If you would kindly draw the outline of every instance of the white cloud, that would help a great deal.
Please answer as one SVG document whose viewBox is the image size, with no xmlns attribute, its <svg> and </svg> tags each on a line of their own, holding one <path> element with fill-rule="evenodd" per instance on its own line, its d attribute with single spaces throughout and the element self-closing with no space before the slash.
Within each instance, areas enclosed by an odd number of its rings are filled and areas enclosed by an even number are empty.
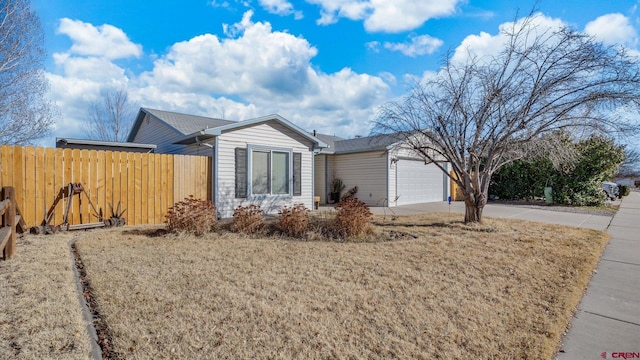
<svg viewBox="0 0 640 360">
<path fill-rule="evenodd" d="M 303 18 L 303 12 L 295 10 L 293 5 L 287 0 L 259 0 L 260 5 L 266 10 L 270 13 L 283 16 L 294 15 L 294 18 L 298 20 Z"/>
<path fill-rule="evenodd" d="M 56 64 L 62 68 L 65 78 L 70 79 L 81 79 L 105 85 L 116 83 L 120 83 L 126 80 L 125 70 L 112 62 L 106 58 L 90 57 L 74 57 L 67 54 L 55 53 L 53 56 Z"/>
<path fill-rule="evenodd" d="M 97 26 L 77 20 L 72 20 L 64 17 L 60 22 L 57 32 L 68 36 L 73 42 L 73 46 L 69 49 L 69 53 L 80 55 L 104 57 L 108 59 L 118 59 L 130 57 L 139 57 L 142 53 L 142 46 L 131 42 L 126 34 L 120 29 L 108 24 Z"/>
<path fill-rule="evenodd" d="M 377 53 L 381 50 L 379 50 L 380 46 L 380 42 L 378 41 L 373 41 L 365 43 L 365 47 L 370 50 L 376 53 Z"/>
<path fill-rule="evenodd" d="M 443 41 L 428 35 L 422 35 L 420 36 L 412 36 L 409 43 L 395 43 L 385 42 L 384 47 L 392 51 L 398 51 L 408 56 L 413 57 L 424 55 L 431 54 L 443 45 Z"/>
<path fill-rule="evenodd" d="M 452 58 L 453 62 L 463 62 L 472 54 L 480 58 L 487 56 L 497 55 L 503 48 L 508 38 L 504 33 L 516 29 L 523 27 L 524 18 L 519 20 L 515 23 L 511 22 L 504 23 L 499 26 L 499 32 L 496 36 L 485 32 L 480 32 L 480 34 L 467 36 L 456 49 Z M 540 14 L 536 14 L 532 21 L 532 28 L 533 34 L 541 34 L 547 31 L 554 31 L 566 25 L 562 20 L 549 17 Z M 535 35 L 530 38 L 533 39 Z"/>
<path fill-rule="evenodd" d="M 211 6 L 215 8 L 229 8 L 230 6 L 229 2 L 228 1 L 224 1 L 212 0 L 211 2 Z"/>
<path fill-rule="evenodd" d="M 265 114 L 259 112 L 255 105 L 251 104 L 246 104 L 223 97 L 216 98 L 206 93 L 200 93 L 177 91 L 169 91 L 153 86 L 134 87 L 132 98 L 142 106 L 170 111 L 184 112 L 195 115 L 215 117 L 229 119 L 246 119 L 260 116 Z"/>
<path fill-rule="evenodd" d="M 237 24 L 225 25 L 225 37 L 205 34 L 174 44 L 163 54 L 158 54 L 151 70 L 136 74 L 117 65 L 108 53 L 96 51 L 73 51 L 83 40 L 73 36 L 71 48 L 66 52 L 54 54 L 56 73 L 48 74 L 51 84 L 52 99 L 60 106 L 64 119 L 56 129 L 56 136 L 82 136 L 79 125 L 87 116 L 90 103 L 98 99 L 101 92 L 110 87 L 128 89 L 130 97 L 141 106 L 237 120 L 250 118 L 272 113 L 278 113 L 306 129 L 346 136 L 367 133 L 370 125 L 368 121 L 376 106 L 386 101 L 389 91 L 390 73 L 379 76 L 357 73 L 348 68 L 327 75 L 310 63 L 319 51 L 305 39 L 286 32 L 274 31 L 269 23 L 251 21 L 252 12 L 248 11 Z"/>
<path fill-rule="evenodd" d="M 153 70 L 142 75 L 143 79 L 167 89 L 182 89 L 191 91 L 224 94 L 241 94 L 247 96 L 263 95 L 273 93 L 296 93 L 307 85 L 310 68 L 308 61 L 317 54 L 317 50 L 304 39 L 282 32 L 273 32 L 269 23 L 253 23 L 245 15 L 242 22 L 229 27 L 228 34 L 240 35 L 236 38 L 218 39 L 215 35 L 207 34 L 198 36 L 186 41 L 174 44 L 166 55 L 155 61 Z"/>
<path fill-rule="evenodd" d="M 326 25 L 337 22 L 340 17 L 356 20 L 364 20 L 364 28 L 370 32 L 401 32 L 416 29 L 430 19 L 440 17 L 449 16 L 455 13 L 457 4 L 463 1 L 461 0 L 420 1 L 410 0 L 397 0 L 393 1 L 383 0 L 307 0 L 308 2 L 319 5 L 321 9 L 321 16 L 316 22 L 321 25 Z"/>
<path fill-rule="evenodd" d="M 167 54 L 156 61 L 152 71 L 144 73 L 140 78 L 145 85 L 171 92 L 186 92 L 239 97 L 257 108 L 255 115 L 276 112 L 295 121 L 304 128 L 314 127 L 318 130 L 334 127 L 336 119 L 347 118 L 347 127 L 356 121 L 364 127 L 368 126 L 367 120 L 374 106 L 383 102 L 389 91 L 387 83 L 380 77 L 356 73 L 347 68 L 333 74 L 325 74 L 312 67 L 311 60 L 318 51 L 303 38 L 284 32 L 273 31 L 269 23 L 251 21 L 252 12 L 247 12 L 240 23 L 225 26 L 228 38 L 221 39 L 208 33 L 173 45 Z"/>
<path fill-rule="evenodd" d="M 617 44 L 631 47 L 635 47 L 638 43 L 638 35 L 635 28 L 631 24 L 630 19 L 623 15 L 618 13 L 609 14 L 603 15 L 588 23 L 585 27 L 585 33 L 592 36 L 598 40 L 606 44 L 611 45 Z"/>
</svg>

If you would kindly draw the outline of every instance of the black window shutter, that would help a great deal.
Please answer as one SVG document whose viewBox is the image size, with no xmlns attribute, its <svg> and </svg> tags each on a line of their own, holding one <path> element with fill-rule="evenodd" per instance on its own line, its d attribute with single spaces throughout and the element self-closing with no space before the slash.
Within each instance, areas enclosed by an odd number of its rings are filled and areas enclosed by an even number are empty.
<svg viewBox="0 0 640 360">
<path fill-rule="evenodd" d="M 302 194 L 301 173 L 302 153 L 293 153 L 293 196 L 301 196 Z"/>
<path fill-rule="evenodd" d="M 247 148 L 235 148 L 235 198 L 247 198 Z"/>
</svg>

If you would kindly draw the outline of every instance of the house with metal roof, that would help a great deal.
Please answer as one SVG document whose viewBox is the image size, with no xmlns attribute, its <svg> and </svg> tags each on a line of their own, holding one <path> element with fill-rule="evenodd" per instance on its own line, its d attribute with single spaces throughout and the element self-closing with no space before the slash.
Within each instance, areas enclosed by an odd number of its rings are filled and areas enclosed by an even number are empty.
<svg viewBox="0 0 640 360">
<path fill-rule="evenodd" d="M 308 208 L 313 208 L 314 200 L 314 154 L 326 147 L 325 143 L 277 114 L 240 121 L 234 121 L 145 108 L 140 108 L 126 142 L 152 144 L 156 145 L 155 153 L 160 153 L 208 156 L 212 158 L 212 199 L 222 217 L 231 217 L 235 208 L 240 205 L 258 204 L 267 213 L 275 213 L 285 206 L 302 203 Z"/>
<path fill-rule="evenodd" d="M 370 206 L 397 206 L 439 201 L 446 201 L 451 192 L 450 180 L 442 168 L 449 171 L 449 166 L 444 160 L 438 165 L 431 163 L 427 164 L 421 157 L 403 146 L 403 136 L 396 134 L 387 134 L 349 139 L 316 133 L 316 137 L 328 145 L 316 154 L 314 164 L 314 187 L 315 195 L 320 197 L 321 205 L 333 202 L 331 184 L 336 179 L 340 179 L 345 187 L 345 192 L 357 185 L 358 189 L 356 197 Z"/>
</svg>

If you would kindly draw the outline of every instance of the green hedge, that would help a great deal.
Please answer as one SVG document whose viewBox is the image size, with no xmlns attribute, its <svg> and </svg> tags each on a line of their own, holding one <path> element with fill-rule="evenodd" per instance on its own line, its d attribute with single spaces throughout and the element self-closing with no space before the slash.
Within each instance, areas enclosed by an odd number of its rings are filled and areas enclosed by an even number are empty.
<svg viewBox="0 0 640 360">
<path fill-rule="evenodd" d="M 627 196 L 630 194 L 631 190 L 630 186 L 626 185 L 619 185 L 619 195 L 620 197 Z"/>
<path fill-rule="evenodd" d="M 492 178 L 492 183 L 489 190 L 489 194 L 496 195 L 502 199 L 517 200 L 527 200 L 544 197 L 544 186 L 551 186 L 553 190 L 553 203 L 583 206 L 599 206 L 604 204 L 606 199 L 601 187 L 602 182 L 606 181 L 613 177 L 618 167 L 624 160 L 624 148 L 615 144 L 612 140 L 599 136 L 595 136 L 585 140 L 567 146 L 574 146 L 579 156 L 575 162 L 563 164 L 555 168 L 549 158 L 545 158 L 532 161 L 516 161 L 501 168 Z"/>
</svg>

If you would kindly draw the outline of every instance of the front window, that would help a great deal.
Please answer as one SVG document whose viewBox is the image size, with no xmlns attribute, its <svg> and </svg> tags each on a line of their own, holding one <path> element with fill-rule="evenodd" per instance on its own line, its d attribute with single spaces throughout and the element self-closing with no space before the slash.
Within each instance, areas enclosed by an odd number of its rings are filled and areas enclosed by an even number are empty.
<svg viewBox="0 0 640 360">
<path fill-rule="evenodd" d="M 252 189 L 251 193 L 255 195 L 278 194 L 289 194 L 289 152 L 276 151 L 254 150 L 251 155 L 252 166 L 251 167 L 252 172 L 251 179 Z"/>
<path fill-rule="evenodd" d="M 271 171 L 272 187 L 272 194 L 289 194 L 289 153 L 277 152 L 272 152 L 272 167 Z"/>
</svg>

